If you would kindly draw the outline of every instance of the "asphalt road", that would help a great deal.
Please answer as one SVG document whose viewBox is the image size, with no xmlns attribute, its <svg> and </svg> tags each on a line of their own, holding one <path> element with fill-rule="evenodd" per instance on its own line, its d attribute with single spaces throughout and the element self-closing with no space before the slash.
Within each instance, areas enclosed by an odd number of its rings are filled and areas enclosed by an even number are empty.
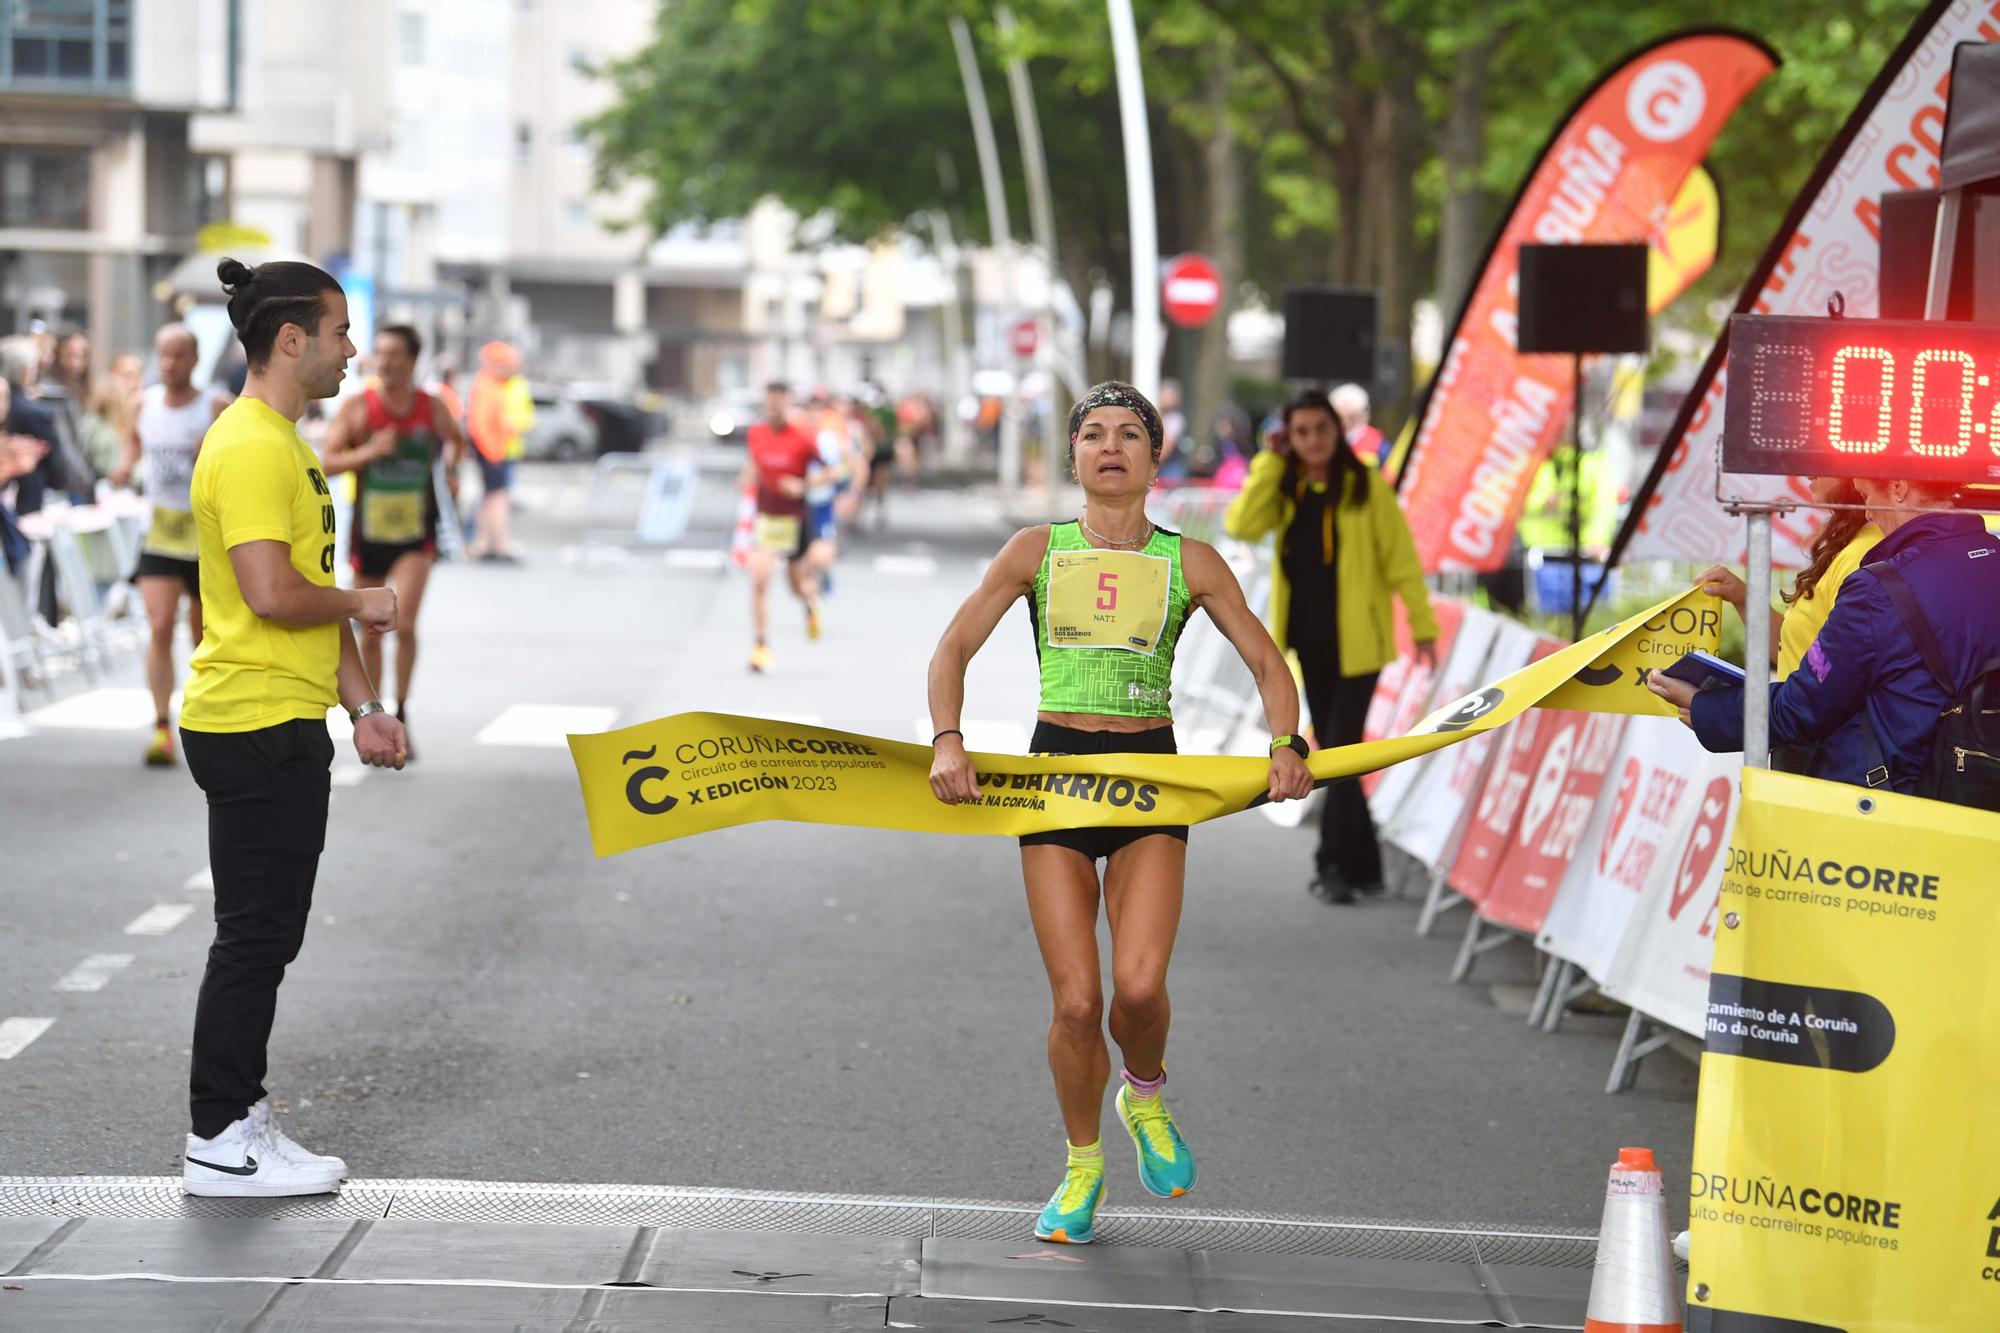
<svg viewBox="0 0 2000 1333">
<path fill-rule="evenodd" d="M 561 733 L 696 708 L 781 714 L 902 738 L 922 726 L 925 665 L 935 636 L 1000 539 L 997 514 L 944 496 L 912 499 L 889 535 L 856 539 L 840 567 L 824 642 L 808 646 L 794 605 L 776 603 L 773 674 L 749 676 L 746 585 L 701 554 L 594 556 L 578 549 L 579 469 L 528 469 L 522 567 L 442 566 L 432 578 L 411 721 L 421 760 L 403 774 L 359 770 L 344 740 L 310 938 L 282 991 L 270 1080 L 295 1136 L 367 1176 L 640 1183 L 1038 1200 L 1055 1184 L 1063 1139 L 1042 1056 L 1047 997 L 1009 842 L 782 825 L 759 825 L 595 861 Z M 1327 908 L 1304 895 L 1311 839 L 1248 814 L 1195 830 L 1186 917 L 1174 962 L 1170 1097 L 1202 1164 L 1200 1207 L 1444 1221 L 1595 1226 L 1607 1164 L 1625 1142 L 1658 1148 L 1679 1195 L 1693 1128 L 1694 1069 L 1674 1056 L 1649 1060 L 1633 1094 L 1603 1094 L 1617 1020 L 1582 1017 L 1554 1037 L 1534 1036 L 1481 985 L 1446 982 L 1455 940 L 1414 938 L 1409 902 Z M 96 688 L 72 679 L 29 736 L 0 744 L 0 1016 L 54 1021 L 0 1068 L 0 1175 L 177 1173 L 190 1019 L 208 938 L 204 804 L 185 770 L 144 771 L 142 669 L 132 657 Z M 1024 615 L 1006 621 L 971 672 L 967 726 L 1026 734 L 1035 675 Z M 1482 982 L 1532 981 L 1528 954 L 1482 959 Z M 1114 1203 L 1149 1203 L 1117 1148 L 1109 1187 Z M 99 989 L 57 989 L 86 959 L 103 955 Z"/>
</svg>

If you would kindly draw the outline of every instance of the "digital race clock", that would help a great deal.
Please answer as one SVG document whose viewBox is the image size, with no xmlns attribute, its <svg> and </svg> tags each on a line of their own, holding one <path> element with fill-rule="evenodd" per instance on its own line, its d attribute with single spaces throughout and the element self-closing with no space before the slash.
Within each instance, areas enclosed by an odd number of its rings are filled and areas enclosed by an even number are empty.
<svg viewBox="0 0 2000 1333">
<path fill-rule="evenodd" d="M 1959 322 L 1915 322 L 1736 314 L 1730 324 L 1723 434 L 1723 469 L 1732 472 L 1979 482 L 2000 480 L 2000 327 Z"/>
</svg>

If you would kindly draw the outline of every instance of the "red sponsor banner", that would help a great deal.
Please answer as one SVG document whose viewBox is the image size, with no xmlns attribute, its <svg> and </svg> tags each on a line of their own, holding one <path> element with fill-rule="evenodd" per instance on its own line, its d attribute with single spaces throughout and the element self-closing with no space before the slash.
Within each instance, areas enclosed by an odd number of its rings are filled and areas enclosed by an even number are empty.
<svg viewBox="0 0 2000 1333">
<path fill-rule="evenodd" d="M 1579 103 L 1530 175 L 1455 326 L 1441 369 L 1427 392 L 1409 462 L 1402 473 L 1401 498 L 1425 570 L 1496 570 L 1504 563 L 1530 483 L 1568 424 L 1572 405 L 1571 364 L 1566 356 L 1523 356 L 1516 352 L 1518 248 L 1523 243 L 1646 241 L 1658 248 L 1671 222 L 1674 199 L 1744 95 L 1775 68 L 1775 56 L 1754 38 L 1710 31 L 1669 39 L 1630 58 Z M 1681 289 L 1669 282 L 1660 289 L 1669 301 Z M 1681 284 L 1699 273 L 1691 267 Z"/>
<path fill-rule="evenodd" d="M 1452 890 L 1475 902 L 1483 900 L 1492 888 L 1495 876 L 1520 823 L 1542 763 L 1557 735 L 1570 729 L 1577 714 L 1539 708 L 1523 714 L 1501 730 L 1486 779 L 1477 796 L 1470 821 L 1446 881 Z M 1538 642 L 1530 661 L 1542 660 L 1565 645 L 1547 638 Z"/>
<path fill-rule="evenodd" d="M 1381 671 L 1364 723 L 1363 740 L 1401 736 L 1428 711 L 1437 669 L 1420 664 L 1415 657 L 1415 644 L 1403 606 L 1399 599 L 1395 603 L 1395 640 L 1398 656 Z M 1433 597 L 1431 606 L 1440 631 L 1435 644 L 1436 662 L 1441 666 L 1447 659 L 1464 614 L 1464 605 L 1449 599 Z M 1364 792 L 1372 795 L 1387 770 L 1376 770 L 1360 778 Z"/>
<path fill-rule="evenodd" d="M 1622 714 L 1562 713 L 1563 721 L 1544 746 L 1515 831 L 1479 909 L 1481 916 L 1525 933 L 1539 932 L 1572 861 L 1582 846 L 1610 766 L 1618 751 L 1627 720 Z"/>
<path fill-rule="evenodd" d="M 2000 0 L 1938 0 L 1914 21 L 1903 42 L 1882 69 L 1794 202 L 1790 213 L 1738 298 L 1737 312 L 1821 316 L 1838 294 L 1847 318 L 1871 319 L 1879 313 L 1880 197 L 1890 191 L 1936 187 L 1953 51 L 1962 42 L 2000 42 Z M 1722 426 L 1727 344 L 1725 327 L 1665 439 L 1652 470 L 1640 487 L 1614 547 L 1613 563 L 1621 559 L 1742 560 L 1745 525 L 1717 502 L 1716 449 Z M 1780 566 L 1803 566 L 1822 517 L 1818 511 L 1803 508 L 1773 520 L 1773 557 Z M 1723 479 L 1724 494 L 1764 500 L 1808 500 L 1804 479 L 1730 474 Z"/>
</svg>

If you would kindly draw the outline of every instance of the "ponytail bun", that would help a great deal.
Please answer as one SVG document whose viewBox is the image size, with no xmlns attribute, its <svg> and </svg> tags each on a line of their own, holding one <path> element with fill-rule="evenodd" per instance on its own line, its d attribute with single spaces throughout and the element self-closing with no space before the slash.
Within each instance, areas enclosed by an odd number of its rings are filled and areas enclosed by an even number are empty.
<svg viewBox="0 0 2000 1333">
<path fill-rule="evenodd" d="M 254 274 L 249 266 L 232 257 L 225 257 L 217 264 L 217 275 L 226 292 L 233 297 L 253 280 Z"/>
</svg>

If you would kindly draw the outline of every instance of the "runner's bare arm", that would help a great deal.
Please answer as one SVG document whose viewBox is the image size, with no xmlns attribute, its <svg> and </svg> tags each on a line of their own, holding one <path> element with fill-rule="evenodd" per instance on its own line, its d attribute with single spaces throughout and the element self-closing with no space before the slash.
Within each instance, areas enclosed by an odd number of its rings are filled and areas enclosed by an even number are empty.
<svg viewBox="0 0 2000 1333">
<path fill-rule="evenodd" d="M 1273 737 L 1298 734 L 1300 718 L 1299 696 L 1291 670 L 1266 628 L 1249 607 L 1234 572 L 1211 544 L 1185 538 L 1182 543 L 1183 570 L 1193 606 L 1205 612 L 1238 652 L 1253 674 Z M 1301 798 L 1311 791 L 1312 779 L 1301 758 L 1291 749 L 1281 747 L 1273 753 L 1269 794 L 1274 801 Z"/>
<path fill-rule="evenodd" d="M 127 428 L 123 435 L 119 459 L 108 479 L 113 486 L 122 488 L 128 484 L 142 454 L 142 447 L 137 431 L 136 423 Z"/>
<path fill-rule="evenodd" d="M 357 470 L 380 455 L 371 451 L 373 441 L 364 438 L 367 406 L 364 398 L 356 397 L 345 403 L 335 415 L 327 431 L 322 462 L 324 473 L 329 476 Z"/>
<path fill-rule="evenodd" d="M 979 586 L 958 610 L 942 635 L 930 663 L 928 675 L 929 703 L 934 731 L 956 730 L 962 722 L 965 669 L 1014 601 L 1029 593 L 1049 541 L 1047 525 L 1024 529 L 1011 538 L 989 566 Z M 953 803 L 977 799 L 977 775 L 966 755 L 962 735 L 939 737 L 931 778 L 932 790 L 942 802 Z"/>
</svg>

